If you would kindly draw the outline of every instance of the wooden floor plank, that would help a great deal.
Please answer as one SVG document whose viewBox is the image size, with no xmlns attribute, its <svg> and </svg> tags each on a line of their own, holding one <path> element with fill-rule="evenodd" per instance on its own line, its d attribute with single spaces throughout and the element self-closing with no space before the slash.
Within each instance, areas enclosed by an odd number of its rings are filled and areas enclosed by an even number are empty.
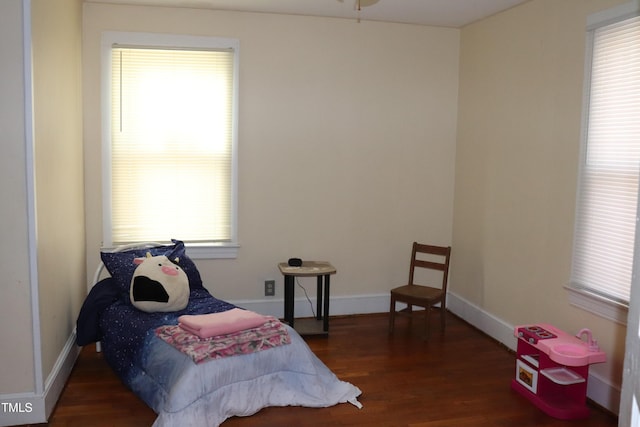
<svg viewBox="0 0 640 427">
<path fill-rule="evenodd" d="M 397 318 L 395 335 L 387 335 L 388 314 L 378 314 L 331 318 L 329 337 L 309 337 L 307 342 L 316 355 L 340 378 L 353 383 L 364 392 L 360 399 L 364 407 L 360 410 L 348 403 L 320 409 L 294 407 L 266 408 L 251 417 L 234 417 L 224 422 L 222 427 L 337 426 L 486 427 L 514 426 L 575 427 L 617 427 L 617 417 L 599 408 L 591 406 L 591 415 L 587 420 L 571 421 L 557 420 L 543 413 L 509 388 L 515 369 L 515 355 L 505 347 L 448 312 L 446 332 L 442 335 L 438 328 L 432 328 L 432 337 L 427 343 L 421 340 L 420 321 L 416 318 L 411 328 L 409 319 Z M 155 418 L 154 412 L 124 386 L 108 367 L 100 354 L 90 346 L 84 348 L 48 424 L 53 427 L 130 426 L 150 426 Z M 438 313 L 434 313 L 433 325 L 437 325 Z"/>
</svg>

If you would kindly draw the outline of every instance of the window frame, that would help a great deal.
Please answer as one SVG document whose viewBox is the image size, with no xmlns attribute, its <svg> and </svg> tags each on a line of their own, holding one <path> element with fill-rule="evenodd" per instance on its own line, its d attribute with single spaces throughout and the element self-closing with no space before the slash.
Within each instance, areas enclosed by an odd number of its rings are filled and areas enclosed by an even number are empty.
<svg viewBox="0 0 640 427">
<path fill-rule="evenodd" d="M 148 47 L 194 49 L 211 48 L 231 48 L 234 52 L 233 89 L 231 157 L 231 238 L 229 242 L 185 243 L 191 258 L 200 259 L 236 258 L 240 246 L 238 240 L 238 120 L 240 43 L 238 39 L 215 37 L 182 35 L 161 33 L 118 32 L 107 31 L 102 33 L 101 46 L 101 122 L 102 128 L 101 137 L 102 159 L 102 200 L 103 248 L 113 248 L 112 238 L 111 203 L 111 51 L 114 44 L 125 45 L 135 47 Z M 166 238 L 179 238 L 179 236 L 167 236 Z"/>
<path fill-rule="evenodd" d="M 582 183 L 583 171 L 587 153 L 588 135 L 587 135 L 590 104 L 590 97 L 592 74 L 595 33 L 597 29 L 638 16 L 640 11 L 639 7 L 631 2 L 596 13 L 588 17 L 587 24 L 585 66 L 583 89 L 583 104 L 581 129 L 580 160 L 577 195 L 576 201 L 578 202 Z M 564 286 L 568 293 L 570 304 L 622 325 L 626 325 L 628 313 L 629 304 L 590 289 L 581 286 L 573 281 L 573 271 L 571 281 Z M 574 231 L 574 248 L 572 252 L 572 260 L 575 252 L 575 229 Z M 579 205 L 576 205 L 576 219 L 578 215 Z M 640 209 L 636 208 L 636 212 L 640 212 Z M 637 202 L 640 203 L 640 196 Z"/>
</svg>

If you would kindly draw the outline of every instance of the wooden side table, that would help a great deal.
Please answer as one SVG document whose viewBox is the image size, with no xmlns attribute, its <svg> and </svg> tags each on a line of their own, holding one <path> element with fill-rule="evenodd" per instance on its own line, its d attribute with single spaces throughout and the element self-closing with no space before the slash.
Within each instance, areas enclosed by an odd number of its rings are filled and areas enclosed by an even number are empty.
<svg viewBox="0 0 640 427">
<path fill-rule="evenodd" d="M 284 320 L 301 335 L 328 335 L 329 327 L 330 275 L 335 274 L 336 270 L 329 262 L 317 261 L 303 261 L 302 266 L 298 267 L 291 267 L 285 262 L 277 264 L 284 277 Z M 312 277 L 317 277 L 317 306 L 315 319 L 294 319 L 294 311 L 295 277 Z"/>
</svg>

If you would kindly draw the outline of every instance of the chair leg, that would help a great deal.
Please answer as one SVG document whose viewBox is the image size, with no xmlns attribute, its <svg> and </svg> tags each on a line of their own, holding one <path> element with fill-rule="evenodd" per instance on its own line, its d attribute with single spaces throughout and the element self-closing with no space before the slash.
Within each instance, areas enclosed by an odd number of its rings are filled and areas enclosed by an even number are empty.
<svg viewBox="0 0 640 427">
<path fill-rule="evenodd" d="M 440 312 L 441 330 L 443 333 L 445 329 L 446 317 L 446 308 L 444 303 L 442 303 L 441 305 Z"/>
<path fill-rule="evenodd" d="M 395 315 L 395 299 L 392 295 L 391 298 L 390 302 L 389 323 L 389 334 L 393 334 L 394 329 Z"/>
<path fill-rule="evenodd" d="M 425 308 L 425 334 L 423 339 L 426 341 L 429 339 L 430 331 L 430 323 L 431 311 L 431 307 L 432 306 L 428 305 Z"/>
</svg>

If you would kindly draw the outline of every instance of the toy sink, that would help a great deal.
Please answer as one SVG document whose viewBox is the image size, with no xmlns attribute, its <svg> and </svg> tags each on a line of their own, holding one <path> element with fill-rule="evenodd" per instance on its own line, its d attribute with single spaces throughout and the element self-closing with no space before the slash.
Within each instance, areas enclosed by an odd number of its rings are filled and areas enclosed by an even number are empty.
<svg viewBox="0 0 640 427">
<path fill-rule="evenodd" d="M 591 332 L 587 329 L 583 329 L 575 336 L 558 329 L 551 325 L 547 324 L 539 324 L 538 326 L 551 333 L 551 336 L 544 339 L 536 340 L 535 346 L 542 352 L 548 355 L 551 360 L 559 364 L 567 366 L 583 366 L 595 363 L 605 362 L 606 358 L 605 353 L 599 349 L 596 341 L 592 339 Z M 585 341 L 577 337 L 587 335 L 587 340 Z"/>
</svg>

